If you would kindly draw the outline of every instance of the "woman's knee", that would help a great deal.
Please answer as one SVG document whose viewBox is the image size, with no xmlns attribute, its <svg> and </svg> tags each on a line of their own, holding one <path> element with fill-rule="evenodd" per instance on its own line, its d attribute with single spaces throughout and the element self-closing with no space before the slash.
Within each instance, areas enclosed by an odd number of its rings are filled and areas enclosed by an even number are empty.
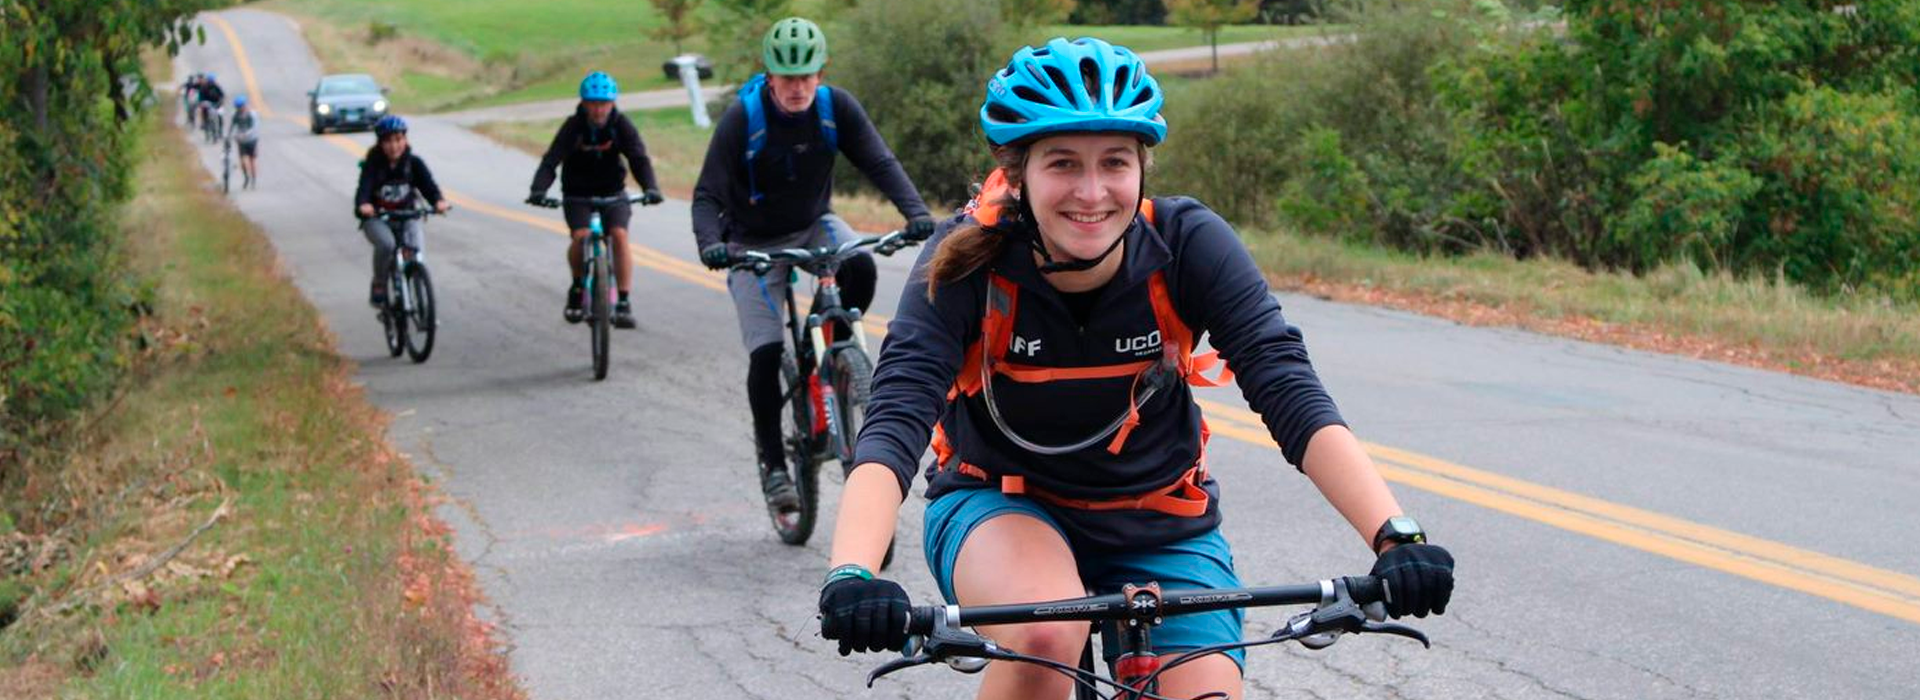
<svg viewBox="0 0 1920 700">
<path fill-rule="evenodd" d="M 1001 646 L 1023 653 L 1073 664 L 1079 659 L 1090 635 L 1090 625 L 1084 622 L 1050 622 L 1018 625 L 995 628 L 990 636 Z"/>
</svg>

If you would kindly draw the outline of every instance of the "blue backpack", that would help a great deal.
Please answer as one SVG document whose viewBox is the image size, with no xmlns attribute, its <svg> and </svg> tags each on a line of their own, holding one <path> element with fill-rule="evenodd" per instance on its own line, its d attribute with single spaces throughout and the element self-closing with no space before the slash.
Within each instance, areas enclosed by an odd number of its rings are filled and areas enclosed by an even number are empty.
<svg viewBox="0 0 1920 700">
<path fill-rule="evenodd" d="M 753 162 L 756 156 L 764 150 L 767 140 L 766 119 L 760 96 L 767 82 L 766 73 L 759 73 L 748 79 L 736 92 L 746 111 L 748 137 L 745 155 L 750 193 L 750 204 L 756 204 L 764 197 L 757 189 L 752 173 Z M 814 103 L 822 131 L 829 148 L 837 151 L 837 126 L 834 119 L 830 88 L 824 83 L 818 87 Z"/>
</svg>

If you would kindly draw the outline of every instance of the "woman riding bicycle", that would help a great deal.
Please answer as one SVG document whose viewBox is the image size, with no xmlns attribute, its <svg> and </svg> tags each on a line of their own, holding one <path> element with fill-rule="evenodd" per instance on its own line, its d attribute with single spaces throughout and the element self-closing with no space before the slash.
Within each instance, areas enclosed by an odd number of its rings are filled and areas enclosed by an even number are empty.
<svg viewBox="0 0 1920 700">
<path fill-rule="evenodd" d="M 840 641 L 840 651 L 897 649 L 903 644 L 907 597 L 900 585 L 874 577 L 917 462 L 932 435 L 936 462 L 929 467 L 924 549 L 945 600 L 967 606 L 1065 599 L 1155 580 L 1168 589 L 1239 587 L 1231 554 L 1220 532 L 1219 489 L 1205 469 L 1206 425 L 1188 385 L 1213 383 L 1201 374 L 1216 358 L 1192 356 L 1196 339 L 1207 333 L 1285 454 L 1379 554 L 1373 572 L 1389 580 L 1393 617 L 1444 612 L 1452 587 L 1452 560 L 1402 510 L 1316 377 L 1298 329 L 1286 323 L 1260 272 L 1228 223 L 1190 198 L 1141 199 L 1150 149 L 1166 136 L 1160 88 L 1133 52 L 1096 39 L 1052 40 L 1043 48 L 1023 48 L 990 81 L 979 118 L 999 166 L 967 212 L 943 225 L 919 263 L 898 311 L 880 355 L 869 407 L 841 504 L 828 578 L 819 595 L 823 636 Z M 1085 622 L 1056 622 L 984 628 L 981 632 L 1004 647 L 1073 665 L 1088 640 Z M 1160 654 L 1241 640 L 1241 614 L 1225 611 L 1169 618 L 1154 632 L 1154 650 Z M 1238 652 L 1212 655 L 1168 671 L 1160 692 L 1178 698 L 1220 690 L 1241 696 L 1243 656 Z M 979 697 L 1065 697 L 1071 680 L 1035 665 L 995 663 L 986 671 Z"/>
<path fill-rule="evenodd" d="M 388 271 L 396 244 L 418 246 L 423 225 L 419 219 L 408 220 L 402 231 L 396 232 L 376 213 L 416 207 L 422 199 L 437 213 L 445 213 L 450 207 L 424 161 L 411 151 L 406 120 L 396 115 L 387 115 L 373 125 L 378 142 L 364 157 L 355 199 L 356 214 L 362 221 L 363 234 L 373 246 L 373 274 L 369 302 L 376 309 L 386 304 Z"/>
</svg>

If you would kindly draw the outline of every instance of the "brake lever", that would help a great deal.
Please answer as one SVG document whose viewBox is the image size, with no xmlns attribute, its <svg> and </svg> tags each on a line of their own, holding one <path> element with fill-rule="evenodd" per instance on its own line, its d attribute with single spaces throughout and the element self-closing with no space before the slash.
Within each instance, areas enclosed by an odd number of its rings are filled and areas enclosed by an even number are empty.
<svg viewBox="0 0 1920 700">
<path fill-rule="evenodd" d="M 871 688 L 877 679 L 902 669 L 932 663 L 934 658 L 923 652 L 915 655 L 894 659 L 876 668 L 870 672 L 867 678 L 867 687 Z"/>
<path fill-rule="evenodd" d="M 1368 621 L 1361 626 L 1360 632 L 1367 633 L 1378 633 L 1406 637 L 1420 642 L 1427 648 L 1431 648 L 1431 644 L 1427 636 L 1418 630 L 1408 626 L 1394 623 Z"/>
</svg>

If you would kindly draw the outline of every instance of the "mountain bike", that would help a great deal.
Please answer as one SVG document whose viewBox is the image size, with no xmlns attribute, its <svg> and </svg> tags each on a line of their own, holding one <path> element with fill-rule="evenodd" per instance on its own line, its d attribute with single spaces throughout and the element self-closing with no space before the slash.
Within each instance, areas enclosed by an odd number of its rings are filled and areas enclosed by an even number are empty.
<svg viewBox="0 0 1920 700">
<path fill-rule="evenodd" d="M 581 285 L 582 308 L 587 310 L 594 380 L 604 380 L 609 371 L 611 325 L 617 288 L 610 244 L 603 228 L 600 210 L 607 206 L 624 202 L 630 204 L 642 202 L 640 195 L 622 194 L 601 197 L 581 197 L 569 196 L 562 199 L 548 198 L 536 205 L 548 208 L 560 208 L 564 202 L 584 204 L 591 208 L 589 231 L 583 261 L 587 273 Z"/>
<path fill-rule="evenodd" d="M 1236 649 L 1293 641 L 1315 651 L 1332 645 L 1344 634 L 1380 633 L 1406 637 L 1431 647 L 1426 635 L 1408 626 L 1385 622 L 1385 603 L 1392 594 L 1384 580 L 1369 576 L 1328 579 L 1309 584 L 1257 588 L 1161 590 L 1157 583 L 1124 586 L 1120 593 L 1030 604 L 978 606 L 917 606 L 911 609 L 908 626 L 909 640 L 901 656 L 869 672 L 868 687 L 881 677 L 902 669 L 939 662 L 965 673 L 979 672 L 991 661 L 1030 663 L 1051 669 L 1074 679 L 1077 700 L 1173 700 L 1157 693 L 1159 677 L 1167 671 L 1207 655 Z M 1270 636 L 1198 648 L 1162 659 L 1151 652 L 1151 630 L 1169 616 L 1230 609 L 1316 604 L 1313 610 L 1296 614 Z M 1100 622 L 1114 625 L 1118 656 L 1112 664 L 1112 677 L 1102 675 L 1094 668 L 1092 643 L 1085 648 L 1078 667 L 1008 650 L 961 627 L 1065 620 L 1092 622 L 1093 637 L 1099 637 Z M 1221 692 L 1200 697 L 1226 697 Z"/>
<path fill-rule="evenodd" d="M 870 247 L 885 256 L 917 243 L 896 231 L 880 236 L 871 236 L 818 247 L 742 252 L 731 257 L 729 268 L 751 272 L 761 278 L 765 295 L 764 277 L 779 269 L 789 276 L 783 297 L 789 344 L 782 354 L 783 402 L 789 406 L 790 429 L 785 441 L 791 475 L 801 500 L 796 511 L 767 506 L 774 528 L 782 542 L 800 546 L 810 538 L 818 516 L 818 464 L 827 459 L 839 460 L 844 471 L 853 468 L 853 449 L 868 398 L 874 367 L 861 324 L 862 310 L 843 308 L 835 275 L 843 262 L 861 249 Z M 803 316 L 798 314 L 794 290 L 801 267 L 816 276 L 811 311 Z"/>
<path fill-rule="evenodd" d="M 224 131 L 224 116 L 219 107 L 207 102 L 200 102 L 198 107 L 202 112 L 201 125 L 206 143 L 211 144 L 220 139 Z"/>
<path fill-rule="evenodd" d="M 379 212 L 375 216 L 386 222 L 396 239 L 387 284 L 387 302 L 378 312 L 390 357 L 399 357 L 404 350 L 415 364 L 425 362 L 433 351 L 437 327 L 436 301 L 430 275 L 423 257 L 424 240 L 406 240 L 406 222 L 436 214 L 431 209 L 403 209 Z"/>
</svg>

